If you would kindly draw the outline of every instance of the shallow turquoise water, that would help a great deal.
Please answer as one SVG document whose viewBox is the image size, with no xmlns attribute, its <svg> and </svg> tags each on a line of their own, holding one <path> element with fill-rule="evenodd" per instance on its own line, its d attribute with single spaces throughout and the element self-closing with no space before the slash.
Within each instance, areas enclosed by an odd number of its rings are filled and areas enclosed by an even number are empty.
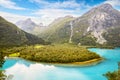
<svg viewBox="0 0 120 80">
<path fill-rule="evenodd" d="M 96 52 L 102 56 L 106 58 L 106 60 L 105 60 L 99 64 L 97 65 L 86 67 L 66 67 L 50 65 L 46 65 L 38 63 L 36 63 L 28 61 L 21 59 L 17 58 L 19 59 L 7 59 L 3 66 L 3 69 L 5 69 L 5 74 L 8 75 L 13 75 L 13 79 L 11 80 L 108 80 L 102 75 L 109 71 L 113 71 L 118 69 L 118 65 L 117 64 L 119 60 L 120 62 L 120 48 L 112 49 L 102 49 L 96 48 L 92 48 L 88 50 L 95 52 Z"/>
</svg>

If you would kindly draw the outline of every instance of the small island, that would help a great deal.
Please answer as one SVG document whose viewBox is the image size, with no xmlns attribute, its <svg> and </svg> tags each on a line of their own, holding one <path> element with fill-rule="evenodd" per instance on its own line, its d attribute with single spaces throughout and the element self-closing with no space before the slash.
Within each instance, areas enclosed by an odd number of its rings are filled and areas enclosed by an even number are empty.
<svg viewBox="0 0 120 80">
<path fill-rule="evenodd" d="M 4 53 L 8 54 L 9 57 L 18 57 L 32 61 L 34 61 L 38 62 L 51 64 L 62 65 L 71 65 L 84 66 L 93 65 L 98 63 L 102 61 L 103 59 L 102 57 L 97 54 L 86 49 L 86 47 L 73 45 L 43 45 L 45 46 L 41 45 L 33 45 L 35 46 L 30 46 L 16 47 L 9 49 L 5 50 Z"/>
</svg>

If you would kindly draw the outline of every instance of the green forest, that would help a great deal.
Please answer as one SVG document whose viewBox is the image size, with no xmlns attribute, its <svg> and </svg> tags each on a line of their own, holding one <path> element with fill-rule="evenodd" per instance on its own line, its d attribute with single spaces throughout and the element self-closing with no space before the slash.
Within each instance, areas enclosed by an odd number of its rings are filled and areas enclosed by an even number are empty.
<svg viewBox="0 0 120 80">
<path fill-rule="evenodd" d="M 82 62 L 91 60 L 95 59 L 102 60 L 102 58 L 97 54 L 93 52 L 88 51 L 85 47 L 80 47 L 73 45 L 44 45 L 46 46 L 40 45 L 36 45 L 34 46 L 30 46 L 16 47 L 9 49 L 3 51 L 4 54 L 7 54 L 7 56 L 12 56 L 10 57 L 14 56 L 15 58 L 15 56 L 30 60 L 40 62 L 58 63 L 67 63 L 78 62 Z M 19 55 L 16 55 L 17 54 Z"/>
</svg>

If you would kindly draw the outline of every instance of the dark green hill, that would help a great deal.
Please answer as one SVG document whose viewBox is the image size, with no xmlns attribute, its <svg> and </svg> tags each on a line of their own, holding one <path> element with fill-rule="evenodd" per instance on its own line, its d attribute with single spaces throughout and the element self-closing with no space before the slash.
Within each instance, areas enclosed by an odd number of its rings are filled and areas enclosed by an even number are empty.
<svg viewBox="0 0 120 80">
<path fill-rule="evenodd" d="M 45 43 L 43 39 L 42 41 L 42 39 L 28 33 L 20 29 L 15 25 L 7 21 L 3 18 L 0 16 L 0 46 L 3 46 L 1 47 L 6 46 L 18 46 L 26 44 L 30 45 L 31 44 L 40 44 L 38 43 L 43 44 Z"/>
</svg>

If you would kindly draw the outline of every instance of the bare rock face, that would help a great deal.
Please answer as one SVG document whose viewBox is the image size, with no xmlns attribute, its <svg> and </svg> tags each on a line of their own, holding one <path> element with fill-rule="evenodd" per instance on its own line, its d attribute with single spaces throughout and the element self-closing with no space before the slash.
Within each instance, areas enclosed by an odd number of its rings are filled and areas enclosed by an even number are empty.
<svg viewBox="0 0 120 80">
<path fill-rule="evenodd" d="M 75 20 L 74 21 L 75 23 L 73 24 L 77 25 L 73 27 L 78 27 L 83 30 L 83 36 L 84 35 L 88 33 L 92 33 L 90 34 L 97 39 L 96 42 L 100 44 L 103 44 L 107 42 L 107 40 L 101 35 L 105 32 L 107 32 L 107 30 L 111 28 L 115 28 L 119 26 L 120 24 L 120 12 L 116 10 L 109 4 L 103 4 L 101 5 L 96 7 L 92 9 L 86 13 L 82 16 L 78 18 Z M 84 30 L 82 28 L 84 24 L 85 29 Z"/>
<path fill-rule="evenodd" d="M 92 30 L 93 32 L 93 30 L 100 31 L 102 30 L 100 29 L 106 29 L 113 26 L 113 25 L 118 24 L 119 24 L 120 19 L 120 15 L 119 11 L 116 10 L 112 8 L 112 6 L 108 4 L 104 4 L 102 5 L 92 9 L 90 12 L 87 13 L 90 14 L 89 23 L 90 23 L 90 27 L 88 31 Z"/>
<path fill-rule="evenodd" d="M 89 20 L 88 19 L 90 25 L 89 26 L 87 29 L 87 31 L 92 31 L 93 34 L 92 35 L 97 38 L 97 42 L 101 44 L 106 43 L 104 42 L 108 42 L 103 38 L 102 34 L 108 29 L 112 27 L 118 27 L 116 26 L 120 24 L 119 22 L 120 20 L 120 15 L 119 11 L 115 10 L 110 4 L 103 4 L 99 6 L 94 8 L 86 14 L 89 14 L 90 17 Z"/>
</svg>

